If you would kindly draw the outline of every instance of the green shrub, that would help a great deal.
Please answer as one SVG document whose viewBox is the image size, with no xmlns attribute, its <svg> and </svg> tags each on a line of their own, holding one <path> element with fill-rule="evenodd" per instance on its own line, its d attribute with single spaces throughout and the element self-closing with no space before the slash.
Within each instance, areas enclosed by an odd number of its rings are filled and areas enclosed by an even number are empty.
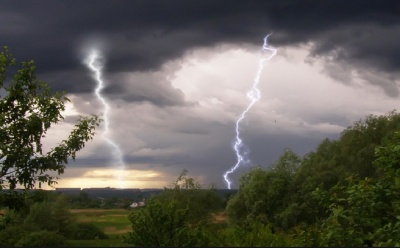
<svg viewBox="0 0 400 248">
<path fill-rule="evenodd" d="M 108 239 L 108 236 L 102 231 L 92 223 L 72 223 L 74 224 L 70 224 L 65 228 L 63 233 L 67 238 L 72 239 L 80 240 L 101 239 Z"/>
<path fill-rule="evenodd" d="M 4 229 L 0 231 L 0 246 L 15 246 L 18 241 L 24 236 L 30 233 L 38 230 L 36 227 L 28 225 L 9 225 Z"/>
<path fill-rule="evenodd" d="M 36 231 L 38 232 L 33 232 L 28 234 L 24 236 L 17 242 L 16 246 L 25 247 L 49 247 L 64 246 L 66 243 L 66 239 L 65 237 L 55 233 L 56 232 L 44 231 Z"/>
</svg>

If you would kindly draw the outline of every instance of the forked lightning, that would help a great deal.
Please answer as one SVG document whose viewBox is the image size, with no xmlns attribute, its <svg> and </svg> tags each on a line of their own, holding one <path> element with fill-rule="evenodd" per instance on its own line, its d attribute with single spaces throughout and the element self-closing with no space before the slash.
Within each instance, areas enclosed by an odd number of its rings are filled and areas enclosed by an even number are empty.
<svg viewBox="0 0 400 248">
<path fill-rule="evenodd" d="M 257 87 L 259 83 L 262 71 L 266 62 L 272 59 L 275 55 L 277 51 L 273 48 L 268 45 L 268 37 L 273 33 L 271 33 L 264 37 L 264 42 L 262 48 L 262 55 L 266 52 L 272 53 L 269 56 L 260 58 L 259 63 L 258 69 L 254 80 L 253 85 L 250 91 L 248 91 L 247 95 L 251 101 L 245 110 L 241 114 L 236 123 L 236 140 L 233 147 L 236 153 L 237 158 L 237 162 L 232 168 L 225 172 L 223 176 L 228 188 L 231 189 L 231 182 L 228 177 L 228 175 L 234 172 L 242 163 L 249 162 L 249 159 L 246 158 L 246 154 L 244 154 L 244 145 L 242 140 L 240 137 L 240 123 L 245 117 L 245 116 L 250 109 L 261 97 L 260 91 Z"/>
</svg>

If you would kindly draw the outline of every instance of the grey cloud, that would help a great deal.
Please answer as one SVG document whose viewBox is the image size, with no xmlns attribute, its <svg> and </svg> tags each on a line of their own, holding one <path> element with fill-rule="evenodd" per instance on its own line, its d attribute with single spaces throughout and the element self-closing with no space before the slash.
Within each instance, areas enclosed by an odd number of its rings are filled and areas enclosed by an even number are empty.
<svg viewBox="0 0 400 248">
<path fill-rule="evenodd" d="M 108 74 L 123 71 L 143 71 L 156 70 L 166 61 L 179 57 L 187 51 L 196 47 L 212 46 L 221 43 L 243 43 L 258 44 L 263 36 L 272 30 L 276 33 L 270 39 L 271 44 L 276 46 L 305 44 L 312 41 L 315 45 L 314 55 L 324 56 L 340 48 L 345 52 L 335 60 L 345 60 L 360 66 L 368 67 L 373 66 L 380 70 L 389 72 L 398 71 L 400 61 L 397 55 L 400 50 L 399 38 L 400 2 L 393 0 L 388 0 L 383 3 L 371 0 L 345 1 L 275 1 L 202 1 L 103 1 L 75 1 L 71 0 L 27 2 L 23 4 L 7 0 L 2 0 L 0 13 L 1 19 L 2 43 L 9 46 L 18 59 L 36 59 L 38 66 L 43 74 L 67 71 L 71 72 L 70 76 L 81 81 L 81 85 L 67 84 L 65 80 L 51 82 L 57 88 L 62 88 L 74 92 L 87 92 L 90 88 L 85 79 L 84 72 L 78 68 L 82 67 L 77 51 L 86 39 L 91 36 L 103 37 L 107 42 Z"/>
<path fill-rule="evenodd" d="M 184 94 L 178 89 L 173 88 L 168 80 L 161 75 L 152 75 L 148 74 L 130 75 L 118 74 L 108 79 L 108 85 L 103 92 L 113 99 L 117 98 L 129 102 L 149 102 L 158 106 L 163 106 L 184 105 L 185 103 Z"/>
<path fill-rule="evenodd" d="M 312 45 L 310 58 L 326 59 L 325 71 L 338 81 L 351 84 L 351 70 L 360 71 L 360 78 L 369 84 L 381 87 L 390 96 L 398 96 L 400 37 L 400 2 L 396 0 L 376 1 L 372 0 L 284 1 L 222 0 L 211 1 L 195 0 L 172 0 L 168 1 L 148 0 L 125 1 L 87 0 L 46 0 L 27 2 L 0 0 L 0 45 L 7 45 L 18 60 L 35 59 L 38 68 L 39 78 L 49 82 L 54 90 L 64 90 L 78 97 L 72 100 L 79 113 L 102 113 L 101 104 L 93 97 L 94 81 L 89 71 L 82 62 L 83 50 L 90 45 L 100 45 L 106 59 L 104 75 L 108 85 L 102 92 L 115 111 L 110 127 L 118 134 L 124 134 L 119 139 L 124 145 L 125 159 L 128 165 L 137 169 L 155 168 L 169 170 L 187 168 L 195 174 L 208 173 L 207 181 L 223 184 L 222 173 L 236 162 L 231 146 L 234 135 L 233 121 L 229 120 L 220 125 L 207 120 L 208 116 L 196 116 L 186 114 L 195 103 L 188 102 L 181 91 L 173 87 L 165 75 L 177 68 L 168 69 L 162 68 L 166 63 L 179 58 L 197 48 L 228 44 L 259 47 L 264 35 L 271 31 L 270 44 L 276 47 Z M 277 160 L 284 148 L 288 146 L 301 155 L 311 150 L 327 135 L 316 130 L 315 134 L 265 134 L 249 132 L 244 138 L 253 163 L 267 167 Z M 71 161 L 67 166 L 73 168 L 88 168 L 111 167 L 112 159 L 110 147 L 100 142 L 87 157 L 78 157 L 77 161 Z M 306 119 L 310 123 L 323 122 L 345 124 L 347 119 L 334 116 L 320 116 Z M 137 154 L 138 146 L 150 149 L 164 149 L 173 148 L 171 153 Z M 232 175 L 234 181 L 247 167 Z M 76 117 L 71 115 L 66 121 L 72 122 Z M 301 111 L 295 105 L 291 111 Z M 139 114 L 133 110 L 145 112 Z"/>
</svg>

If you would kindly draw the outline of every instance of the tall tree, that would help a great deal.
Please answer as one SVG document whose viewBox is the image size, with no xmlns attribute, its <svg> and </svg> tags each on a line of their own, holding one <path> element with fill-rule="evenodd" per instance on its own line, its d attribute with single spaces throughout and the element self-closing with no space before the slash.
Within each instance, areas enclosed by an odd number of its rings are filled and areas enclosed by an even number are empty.
<svg viewBox="0 0 400 248">
<path fill-rule="evenodd" d="M 65 93 L 53 92 L 46 83 L 37 79 L 35 73 L 36 68 L 33 61 L 23 62 L 11 80 L 6 80 L 10 70 L 15 70 L 16 61 L 9 52 L 6 46 L 0 54 L 0 175 L 0 188 L 8 188 L 13 189 L 19 184 L 27 188 L 33 188 L 38 181 L 40 188 L 42 182 L 51 185 L 55 183 L 55 177 L 47 173 L 53 171 L 62 174 L 69 159 L 75 159 L 76 152 L 82 149 L 87 141 L 93 138 L 95 127 L 99 125 L 101 120 L 96 114 L 89 117 L 81 117 L 67 139 L 62 141 L 48 152 L 44 154 L 42 150 L 42 141 L 51 125 L 59 123 L 63 118 L 62 113 L 65 109 L 65 103 L 70 100 L 65 97 Z"/>
<path fill-rule="evenodd" d="M 296 172 L 301 163 L 301 159 L 294 152 L 289 149 L 285 149 L 283 154 L 272 168 L 265 170 L 260 167 L 254 168 L 250 171 L 242 176 L 240 180 L 239 192 L 228 202 L 227 209 L 227 214 L 232 222 L 251 222 L 256 220 L 265 223 L 273 223 L 277 225 L 286 227 L 288 221 L 292 222 L 290 219 L 292 214 L 287 211 L 284 213 L 280 213 L 289 206 L 295 190 L 294 177 Z M 290 207 L 294 208 L 295 206 Z"/>
</svg>

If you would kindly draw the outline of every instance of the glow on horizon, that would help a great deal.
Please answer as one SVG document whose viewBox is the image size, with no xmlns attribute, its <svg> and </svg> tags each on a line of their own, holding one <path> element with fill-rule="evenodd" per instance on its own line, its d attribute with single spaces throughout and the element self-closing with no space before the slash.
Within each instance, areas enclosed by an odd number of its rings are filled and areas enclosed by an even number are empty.
<svg viewBox="0 0 400 248">
<path fill-rule="evenodd" d="M 153 170 L 121 170 L 109 168 L 93 168 L 93 169 L 85 171 L 78 177 L 67 177 L 57 180 L 57 184 L 53 185 L 53 187 L 49 187 L 48 185 L 42 185 L 42 189 L 51 190 L 57 188 L 103 188 L 107 187 L 114 188 L 162 188 L 166 187 L 171 183 L 171 179 L 165 175 L 157 171 Z M 124 187 L 116 187 L 113 185 L 118 185 L 118 176 L 122 173 L 124 173 Z"/>
</svg>

